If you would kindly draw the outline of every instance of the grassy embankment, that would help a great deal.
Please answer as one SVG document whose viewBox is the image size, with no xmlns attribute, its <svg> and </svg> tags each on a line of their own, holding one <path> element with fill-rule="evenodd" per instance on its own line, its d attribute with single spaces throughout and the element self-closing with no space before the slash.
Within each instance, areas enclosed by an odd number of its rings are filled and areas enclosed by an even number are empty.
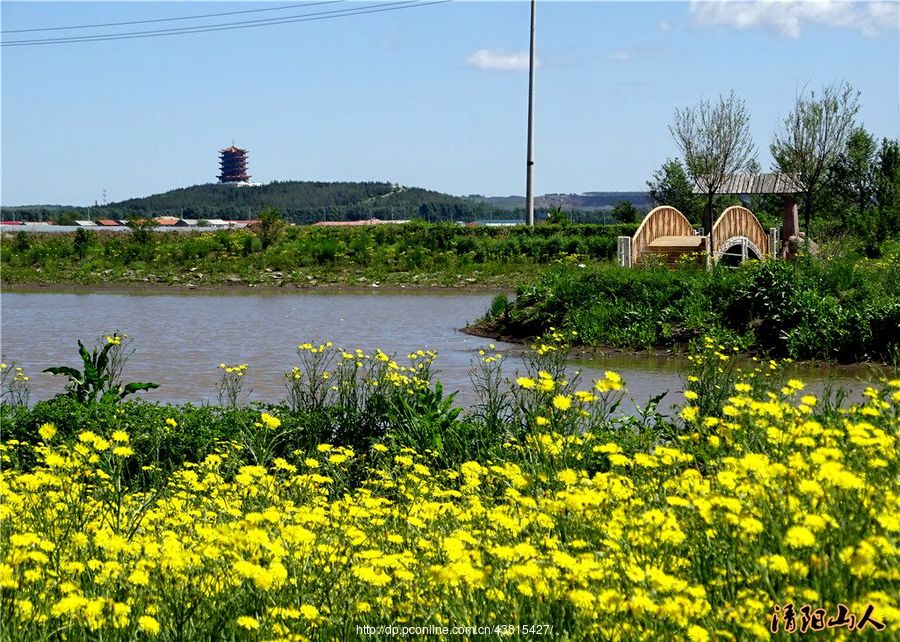
<svg viewBox="0 0 900 642">
<path fill-rule="evenodd" d="M 517 227 L 513 228 L 465 227 L 449 224 L 414 223 L 350 228 L 290 227 L 266 248 L 258 234 L 245 230 L 204 233 L 158 233 L 116 234 L 89 232 L 76 235 L 4 234 L 0 251 L 3 284 L 103 284 L 155 282 L 198 286 L 221 284 L 263 284 L 307 287 L 322 285 L 398 285 L 425 287 L 513 287 L 524 278 L 541 271 L 554 259 L 573 252 L 590 259 L 607 259 L 615 255 L 617 235 L 634 233 L 634 225 L 602 225 Z"/>
<path fill-rule="evenodd" d="M 851 254 L 806 258 L 793 263 L 781 261 L 749 262 L 736 269 L 720 267 L 709 271 L 687 265 L 675 270 L 657 268 L 625 269 L 606 263 L 592 263 L 583 268 L 568 260 L 520 285 L 515 300 L 508 304 L 504 296 L 497 297 L 484 319 L 473 328 L 473 332 L 524 340 L 557 328 L 577 332 L 579 343 L 604 348 L 686 350 L 690 342 L 707 333 L 752 352 L 806 360 L 898 362 L 900 352 L 900 244 L 885 243 L 882 259 L 868 260 Z"/>
<path fill-rule="evenodd" d="M 740 372 L 731 353 L 707 341 L 686 372 L 685 404 L 677 417 L 612 418 L 625 384 L 613 373 L 585 385 L 562 377 L 565 350 L 550 341 L 514 382 L 502 382 L 503 356 L 487 352 L 472 367 L 480 400 L 465 415 L 451 409 L 438 383 L 429 380 L 432 355 L 420 351 L 402 359 L 323 346 L 301 346 L 299 367 L 287 375 L 288 403 L 240 407 L 240 368 L 224 370 L 220 408 L 52 399 L 32 407 L 4 405 L 0 517 L 0 603 L 4 638 L 24 642 L 57 636 L 69 640 L 220 640 L 394 639 L 387 630 L 364 636 L 357 627 L 486 626 L 530 638 L 539 626 L 553 638 L 639 640 L 769 640 L 775 605 L 811 605 L 837 617 L 839 603 L 852 612 L 828 639 L 897 640 L 900 512 L 899 475 L 900 379 L 873 385 L 862 405 L 847 407 L 803 393 L 803 382 L 783 379 L 777 364 Z"/>
</svg>

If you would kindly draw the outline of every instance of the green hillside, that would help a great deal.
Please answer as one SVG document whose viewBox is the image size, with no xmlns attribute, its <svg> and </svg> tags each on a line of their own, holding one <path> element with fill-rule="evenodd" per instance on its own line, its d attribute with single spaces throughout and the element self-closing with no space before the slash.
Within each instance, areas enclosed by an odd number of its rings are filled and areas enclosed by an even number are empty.
<svg viewBox="0 0 900 642">
<path fill-rule="evenodd" d="M 68 208 L 69 218 L 113 218 L 152 217 L 166 215 L 197 219 L 221 218 L 234 220 L 254 218 L 265 205 L 278 208 L 284 217 L 296 223 L 309 223 L 324 220 L 359 220 L 374 217 L 384 219 L 406 219 L 418 217 L 433 221 L 448 220 L 473 220 L 485 218 L 508 218 L 509 214 L 492 205 L 419 188 L 408 188 L 382 182 L 319 182 L 288 181 L 256 186 L 209 184 L 176 189 L 160 194 L 88 208 Z M 44 206 L 14 208 L 15 219 L 22 220 L 57 219 L 63 212 Z M 3 218 L 13 218 L 13 208 L 3 208 Z"/>
<path fill-rule="evenodd" d="M 582 210 L 594 212 L 607 209 L 612 209 L 616 204 L 624 201 L 630 203 L 637 208 L 645 211 L 651 209 L 654 205 L 647 191 L 612 191 L 608 192 L 589 192 L 582 194 L 544 194 L 535 198 L 535 207 L 549 209 L 559 207 L 566 211 L 577 210 Z M 506 210 L 516 210 L 525 208 L 525 196 L 508 196 L 502 197 L 494 196 L 471 195 L 466 197 L 476 202 L 480 202 Z"/>
</svg>

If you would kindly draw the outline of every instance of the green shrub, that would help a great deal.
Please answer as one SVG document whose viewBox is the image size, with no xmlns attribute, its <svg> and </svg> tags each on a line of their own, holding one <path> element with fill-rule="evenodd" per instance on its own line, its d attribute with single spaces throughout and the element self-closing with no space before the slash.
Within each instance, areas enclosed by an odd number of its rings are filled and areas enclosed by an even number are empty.
<svg viewBox="0 0 900 642">
<path fill-rule="evenodd" d="M 622 268 L 609 264 L 589 265 L 582 268 L 565 261 L 529 283 L 520 286 L 516 300 L 509 305 L 501 321 L 489 313 L 485 319 L 497 333 L 526 339 L 545 333 L 552 327 L 576 330 L 584 344 L 627 348 L 684 347 L 704 334 L 725 338 L 731 343 L 766 354 L 797 359 L 821 359 L 848 362 L 867 360 L 888 361 L 900 344 L 900 296 L 892 258 L 878 263 L 845 256 L 832 259 L 806 258 L 793 263 L 775 260 L 747 262 L 735 269 L 718 266 L 708 271 L 689 266 L 675 270 L 656 268 Z"/>
</svg>

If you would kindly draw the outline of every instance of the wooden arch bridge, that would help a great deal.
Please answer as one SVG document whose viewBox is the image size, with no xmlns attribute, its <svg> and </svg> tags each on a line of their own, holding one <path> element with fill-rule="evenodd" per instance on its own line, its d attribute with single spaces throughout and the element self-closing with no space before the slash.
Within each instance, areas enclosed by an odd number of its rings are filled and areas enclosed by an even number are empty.
<svg viewBox="0 0 900 642">
<path fill-rule="evenodd" d="M 712 258 L 731 264 L 736 264 L 748 259 L 761 259 L 773 255 L 777 236 L 774 230 L 768 234 L 753 213 L 745 207 L 733 206 L 724 210 L 715 222 L 710 236 L 699 235 L 685 216 L 674 207 L 662 206 L 649 211 L 633 237 L 619 237 L 619 261 L 624 266 L 641 265 L 651 262 L 660 262 L 672 266 L 684 255 L 696 254 L 699 260 L 709 254 L 709 244 L 712 243 Z"/>
<path fill-rule="evenodd" d="M 773 228 L 767 233 L 753 213 L 745 207 L 735 206 L 725 209 L 714 223 L 708 237 L 698 234 L 684 215 L 672 206 L 662 206 L 651 210 L 644 219 L 633 237 L 620 237 L 618 246 L 620 263 L 626 266 L 646 264 L 650 260 L 673 265 L 684 255 L 696 254 L 699 261 L 701 256 L 734 265 L 748 259 L 761 259 L 776 255 L 781 235 L 786 241 L 797 238 L 798 230 L 796 196 L 801 190 L 795 177 L 791 175 L 770 173 L 726 176 L 714 194 L 723 195 L 777 194 L 782 196 L 782 228 Z M 694 194 L 706 193 L 695 185 Z"/>
</svg>

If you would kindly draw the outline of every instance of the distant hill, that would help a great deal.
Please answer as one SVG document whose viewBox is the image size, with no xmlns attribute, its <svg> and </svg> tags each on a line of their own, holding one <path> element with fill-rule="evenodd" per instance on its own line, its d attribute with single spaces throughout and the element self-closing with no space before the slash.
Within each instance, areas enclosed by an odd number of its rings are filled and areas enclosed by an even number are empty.
<svg viewBox="0 0 900 642">
<path fill-rule="evenodd" d="M 648 210 L 653 206 L 648 192 L 588 192 L 583 194 L 546 194 L 535 198 L 535 207 L 543 209 L 558 207 L 564 210 L 585 210 L 594 211 L 610 209 L 618 202 L 623 201 L 629 202 L 640 210 Z M 525 208 L 525 200 L 524 196 L 488 197 L 476 195 L 466 197 L 474 201 L 488 204 L 506 210 L 516 210 Z"/>
<path fill-rule="evenodd" d="M 360 220 L 374 217 L 386 220 L 420 218 L 431 221 L 449 220 L 466 221 L 516 218 L 524 214 L 524 196 L 492 197 L 477 196 L 459 197 L 415 187 L 406 187 L 384 182 L 329 182 L 285 181 L 260 185 L 244 186 L 208 184 L 175 189 L 164 193 L 92 207 L 69 207 L 49 205 L 2 207 L 2 219 L 30 220 L 123 219 L 139 217 L 174 216 L 183 218 L 241 220 L 255 218 L 265 206 L 277 207 L 286 219 L 302 224 L 326 220 Z M 537 215 L 554 207 L 582 212 L 581 221 L 610 222 L 609 211 L 616 202 L 627 200 L 640 209 L 649 209 L 649 195 L 641 192 L 594 192 L 585 194 L 549 194 L 536 198 Z"/>
<path fill-rule="evenodd" d="M 506 212 L 495 206 L 420 188 L 410 188 L 383 182 L 316 182 L 287 181 L 251 186 L 208 184 L 176 189 L 161 194 L 125 200 L 101 206 L 66 208 L 70 218 L 106 218 L 119 219 L 137 217 L 176 216 L 181 218 L 242 220 L 255 218 L 265 206 L 277 207 L 284 217 L 296 223 L 309 223 L 324 220 L 360 220 L 374 217 L 384 219 L 406 219 L 418 217 L 428 220 L 461 220 L 466 221 L 507 216 Z M 55 218 L 62 214 L 61 208 L 53 206 L 2 208 L 3 219 L 33 220 Z"/>
</svg>

